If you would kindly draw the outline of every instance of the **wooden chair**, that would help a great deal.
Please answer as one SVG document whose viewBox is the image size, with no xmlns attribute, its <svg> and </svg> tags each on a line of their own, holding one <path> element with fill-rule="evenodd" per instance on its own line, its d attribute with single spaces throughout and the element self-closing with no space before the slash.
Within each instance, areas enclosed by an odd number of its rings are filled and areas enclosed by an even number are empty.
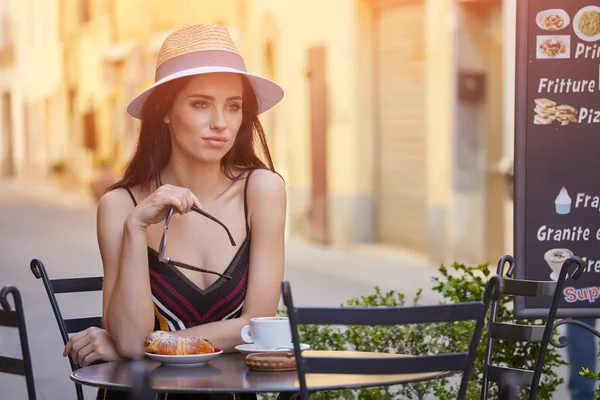
<svg viewBox="0 0 600 400">
<path fill-rule="evenodd" d="M 36 394 L 33 373 L 26 329 L 23 307 L 19 290 L 15 286 L 7 285 L 0 290 L 0 326 L 17 328 L 19 333 L 22 355 L 22 359 L 0 356 L 0 373 L 5 373 L 24 376 L 26 381 L 28 396 L 29 400 L 36 400 Z M 8 300 L 8 294 L 12 294 L 15 306 L 15 310 L 13 311 Z"/>
<path fill-rule="evenodd" d="M 488 281 L 483 301 L 455 304 L 406 307 L 370 307 L 362 308 L 346 307 L 324 308 L 299 308 L 294 306 L 289 281 L 282 282 L 283 299 L 288 312 L 300 386 L 300 399 L 308 400 L 309 396 L 306 380 L 306 373 L 339 374 L 389 374 L 422 373 L 441 371 L 463 371 L 459 392 L 458 399 L 465 399 L 469 379 L 482 333 L 488 308 L 491 300 L 498 297 L 502 289 L 503 279 L 495 275 Z M 365 326 L 388 325 L 399 325 L 464 321 L 476 321 L 468 352 L 427 355 L 417 355 L 409 357 L 370 358 L 324 357 L 303 356 L 300 347 L 300 340 L 297 325 L 361 325 Z"/>
<path fill-rule="evenodd" d="M 505 265 L 510 264 L 506 277 L 511 279 L 504 279 L 504 288 L 501 295 L 540 297 L 553 298 L 545 325 L 537 326 L 516 324 L 497 321 L 499 298 L 495 298 L 492 303 L 490 320 L 484 365 L 481 399 L 488 400 L 489 382 L 500 382 L 505 373 L 510 373 L 513 378 L 518 380 L 518 386 L 527 386 L 531 387 L 529 399 L 532 400 L 536 398 L 547 348 L 552 338 L 552 333 L 560 298 L 568 270 L 571 265 L 576 265 L 577 269 L 572 275 L 573 279 L 578 279 L 583 272 L 583 261 L 578 257 L 572 257 L 564 263 L 557 281 L 536 281 L 512 279 L 514 275 L 514 257 L 505 254 L 498 262 L 497 275 L 502 276 Z M 494 340 L 498 339 L 523 342 L 539 342 L 540 346 L 534 371 L 494 365 L 492 359 Z"/>
<path fill-rule="evenodd" d="M 95 276 L 72 278 L 49 279 L 43 263 L 37 259 L 33 259 L 30 264 L 31 271 L 36 278 L 42 280 L 44 286 L 50 302 L 64 345 L 68 342 L 70 334 L 84 330 L 92 326 L 102 328 L 102 321 L 101 316 L 64 319 L 61 312 L 56 296 L 56 294 L 60 294 L 82 292 L 101 291 L 103 284 L 103 276 Z M 84 400 L 81 385 L 75 384 L 78 400 Z M 72 372 L 81 367 L 69 356 L 69 360 Z"/>
</svg>

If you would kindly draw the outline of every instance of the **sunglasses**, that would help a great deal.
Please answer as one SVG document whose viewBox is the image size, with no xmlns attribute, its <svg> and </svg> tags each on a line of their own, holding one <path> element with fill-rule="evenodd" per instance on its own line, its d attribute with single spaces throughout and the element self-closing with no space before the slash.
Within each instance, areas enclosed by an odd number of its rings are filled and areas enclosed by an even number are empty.
<svg viewBox="0 0 600 400">
<path fill-rule="evenodd" d="M 217 272 L 196 267 L 165 256 L 166 244 L 167 244 L 168 228 L 175 209 L 174 207 L 171 207 L 167 216 L 163 230 L 162 238 L 160 243 L 158 259 L 161 262 L 178 267 L 199 272 L 213 274 L 224 278 L 228 280 L 232 280 L 231 276 L 223 274 Z M 225 230 L 232 246 L 237 246 L 230 232 L 226 226 L 216 218 L 195 206 L 192 206 L 191 210 L 200 214 L 222 226 Z"/>
</svg>

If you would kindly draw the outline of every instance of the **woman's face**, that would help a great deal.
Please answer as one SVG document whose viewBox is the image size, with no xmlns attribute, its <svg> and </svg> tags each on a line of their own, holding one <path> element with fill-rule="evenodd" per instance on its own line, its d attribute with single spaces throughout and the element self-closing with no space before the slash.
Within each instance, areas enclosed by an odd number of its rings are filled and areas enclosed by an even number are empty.
<svg viewBox="0 0 600 400">
<path fill-rule="evenodd" d="M 187 85 L 176 96 L 171 110 L 163 120 L 170 126 L 172 147 L 174 153 L 182 153 L 189 157 L 204 162 L 211 162 L 220 161 L 233 145 L 242 122 L 242 101 L 243 89 L 241 77 L 237 74 L 219 73 L 194 76 Z"/>
</svg>

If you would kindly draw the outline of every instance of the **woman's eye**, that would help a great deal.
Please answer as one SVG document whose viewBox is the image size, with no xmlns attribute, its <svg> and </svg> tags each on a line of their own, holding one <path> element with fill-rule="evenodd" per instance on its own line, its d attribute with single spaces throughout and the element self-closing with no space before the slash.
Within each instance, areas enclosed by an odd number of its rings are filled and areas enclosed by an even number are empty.
<svg viewBox="0 0 600 400">
<path fill-rule="evenodd" d="M 242 108 L 240 104 L 234 103 L 228 105 L 228 109 L 231 111 L 238 111 Z"/>
<path fill-rule="evenodd" d="M 193 105 L 191 106 L 199 108 L 204 108 L 208 107 L 208 103 L 202 101 L 198 101 L 191 104 Z"/>
</svg>

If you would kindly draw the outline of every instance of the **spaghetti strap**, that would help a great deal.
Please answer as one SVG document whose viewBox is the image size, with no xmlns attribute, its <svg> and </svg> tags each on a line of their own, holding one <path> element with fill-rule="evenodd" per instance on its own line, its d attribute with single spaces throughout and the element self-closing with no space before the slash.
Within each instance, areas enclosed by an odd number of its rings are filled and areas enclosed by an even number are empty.
<svg viewBox="0 0 600 400">
<path fill-rule="evenodd" d="M 246 226 L 246 230 L 249 232 L 248 212 L 247 197 L 247 192 L 249 180 L 251 175 L 255 170 L 250 170 L 247 175 L 244 187 L 244 211 Z"/>
<path fill-rule="evenodd" d="M 134 204 L 134 206 L 137 206 L 137 202 L 135 198 L 135 197 L 132 192 L 128 187 L 124 187 L 125 189 L 128 193 L 132 200 Z"/>
</svg>

